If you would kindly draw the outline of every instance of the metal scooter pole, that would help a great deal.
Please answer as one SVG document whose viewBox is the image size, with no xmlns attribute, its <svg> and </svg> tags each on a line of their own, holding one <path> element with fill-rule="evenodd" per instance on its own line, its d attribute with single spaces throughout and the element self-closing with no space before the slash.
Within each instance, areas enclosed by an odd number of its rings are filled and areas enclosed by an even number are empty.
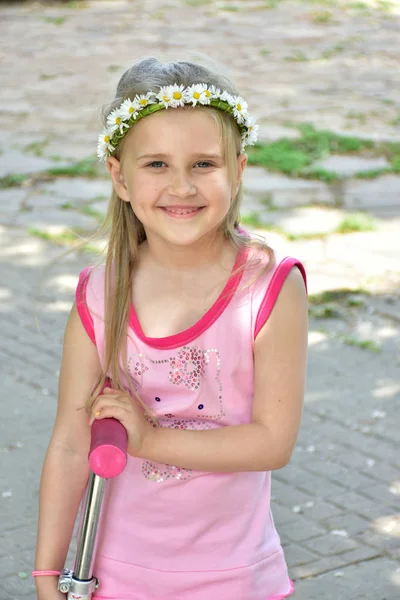
<svg viewBox="0 0 400 600">
<path fill-rule="evenodd" d="M 85 504 L 74 569 L 64 569 L 59 578 L 58 589 L 62 592 L 67 594 L 67 600 L 91 600 L 93 592 L 99 587 L 100 583 L 93 573 L 93 565 L 95 557 L 98 527 L 100 522 L 107 480 L 118 475 L 124 470 L 127 459 L 127 432 L 121 423 L 114 419 L 104 419 L 93 422 L 91 436 L 91 446 L 89 454 L 89 464 L 91 468 L 89 479 Z"/>
</svg>

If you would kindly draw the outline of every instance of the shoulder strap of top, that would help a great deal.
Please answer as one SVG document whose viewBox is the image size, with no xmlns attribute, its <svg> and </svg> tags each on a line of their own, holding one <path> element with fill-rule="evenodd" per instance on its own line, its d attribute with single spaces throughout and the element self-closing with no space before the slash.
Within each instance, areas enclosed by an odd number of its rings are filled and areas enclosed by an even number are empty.
<svg viewBox="0 0 400 600">
<path fill-rule="evenodd" d="M 88 297 L 92 296 L 90 288 L 92 283 L 92 279 L 91 274 L 94 268 L 90 266 L 82 270 L 79 275 L 79 279 L 76 290 L 76 307 L 82 323 L 89 337 L 96 346 L 96 342 L 93 318 L 88 305 Z"/>
<path fill-rule="evenodd" d="M 254 340 L 269 317 L 271 313 L 280 291 L 289 273 L 293 267 L 297 267 L 300 271 L 303 277 L 304 283 L 307 291 L 307 281 L 305 269 L 302 263 L 294 257 L 286 257 L 282 259 L 277 257 L 276 263 L 270 272 L 267 271 L 267 286 L 265 290 L 265 279 L 261 276 L 259 282 L 255 282 L 256 289 L 253 298 L 253 307 L 255 299 L 255 306 L 257 311 L 257 295 L 260 303 L 255 321 L 254 334 Z"/>
</svg>

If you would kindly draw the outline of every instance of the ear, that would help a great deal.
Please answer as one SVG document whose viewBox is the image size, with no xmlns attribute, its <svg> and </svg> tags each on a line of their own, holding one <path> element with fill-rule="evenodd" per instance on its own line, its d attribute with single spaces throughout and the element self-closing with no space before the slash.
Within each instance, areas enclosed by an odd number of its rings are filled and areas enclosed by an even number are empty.
<svg viewBox="0 0 400 600">
<path fill-rule="evenodd" d="M 120 161 L 114 157 L 109 157 L 106 162 L 106 164 L 111 176 L 113 185 L 115 191 L 121 199 L 126 202 L 129 202 L 129 195 L 125 180 L 123 175 Z"/>
<path fill-rule="evenodd" d="M 246 153 L 241 153 L 237 158 L 237 174 L 236 189 L 236 193 L 238 192 L 239 188 L 242 178 L 244 170 L 246 166 L 248 158 Z"/>
</svg>

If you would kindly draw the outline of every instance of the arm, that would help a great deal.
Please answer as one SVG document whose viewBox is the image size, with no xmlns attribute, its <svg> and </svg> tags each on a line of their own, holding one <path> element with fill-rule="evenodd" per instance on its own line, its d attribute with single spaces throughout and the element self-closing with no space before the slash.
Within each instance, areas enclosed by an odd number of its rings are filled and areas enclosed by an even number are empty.
<svg viewBox="0 0 400 600">
<path fill-rule="evenodd" d="M 92 390 L 101 371 L 97 350 L 84 329 L 74 304 L 66 326 L 59 382 L 58 405 L 56 420 L 44 463 L 40 488 L 38 534 L 35 564 L 35 570 L 63 570 L 79 506 L 89 476 L 88 457 L 90 434 L 87 419 L 87 414 L 83 407 Z M 56 594 L 57 577 L 37 577 L 36 582 L 39 600 L 50 598 L 47 594 Z"/>
<path fill-rule="evenodd" d="M 254 351 L 255 369 L 254 396 L 252 418 L 252 423 L 236 426 L 229 426 L 207 431 L 176 430 L 167 428 L 152 429 L 152 433 L 146 436 L 139 456 L 145 459 L 190 469 L 212 472 L 264 471 L 278 469 L 287 464 L 290 459 L 297 437 L 301 419 L 306 374 L 308 321 L 306 292 L 301 273 L 295 267 L 287 277 L 271 314 L 256 338 Z"/>
</svg>

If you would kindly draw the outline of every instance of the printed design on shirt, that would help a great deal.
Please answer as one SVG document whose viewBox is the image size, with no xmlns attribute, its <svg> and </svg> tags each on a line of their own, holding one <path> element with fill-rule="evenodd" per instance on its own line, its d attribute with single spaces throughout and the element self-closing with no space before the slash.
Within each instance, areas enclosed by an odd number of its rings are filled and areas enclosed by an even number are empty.
<svg viewBox="0 0 400 600">
<path fill-rule="evenodd" d="M 197 345 L 191 346 L 187 345 L 180 348 L 172 355 L 160 360 L 153 359 L 149 355 L 142 353 L 130 354 L 128 362 L 129 369 L 133 379 L 133 383 L 140 393 L 141 388 L 146 389 L 146 378 L 151 374 L 152 382 L 156 377 L 160 382 L 160 390 L 167 390 L 169 384 L 188 389 L 188 394 L 177 393 L 177 398 L 179 405 L 175 407 L 175 402 L 171 403 L 171 396 L 174 397 L 174 392 L 170 390 L 169 399 L 163 399 L 161 392 L 156 392 L 151 401 L 147 397 L 146 402 L 157 417 L 161 426 L 176 429 L 203 430 L 215 428 L 215 423 L 225 416 L 223 404 L 223 388 L 220 376 L 221 359 L 218 349 L 212 348 L 203 350 Z M 164 464 L 144 461 L 142 467 L 142 473 L 147 479 L 159 483 L 170 479 L 185 480 L 191 477 L 192 470 Z M 191 416 L 185 417 L 188 411 Z"/>
<path fill-rule="evenodd" d="M 178 354 L 170 359 L 170 363 L 169 380 L 176 385 L 184 384 L 188 388 L 192 390 L 198 389 L 200 386 L 201 380 L 204 376 L 205 372 L 206 359 L 204 355 L 205 353 L 198 347 L 194 345 L 191 349 L 188 345 L 178 350 Z"/>
<path fill-rule="evenodd" d="M 166 464 L 149 462 L 144 460 L 142 467 L 142 473 L 146 479 L 159 483 L 170 479 L 185 480 L 190 479 L 193 470 Z M 212 424 L 205 422 L 199 422 L 195 419 L 175 419 L 168 427 L 176 429 L 183 429 L 202 430 L 213 429 Z"/>
<path fill-rule="evenodd" d="M 142 353 L 131 353 L 128 360 L 128 366 L 135 388 L 139 390 L 146 385 L 145 377 L 147 372 L 152 368 L 152 374 L 156 373 L 162 387 L 168 381 L 177 386 L 184 386 L 193 392 L 201 391 L 203 397 L 207 399 L 205 403 L 199 403 L 197 407 L 199 412 L 196 416 L 200 419 L 210 419 L 214 421 L 221 419 L 225 415 L 223 407 L 223 391 L 220 376 L 221 359 L 218 349 L 214 348 L 202 350 L 199 346 L 185 346 L 179 349 L 177 354 L 161 360 L 154 360 L 149 355 Z M 154 405 L 157 415 L 161 415 L 162 407 L 160 402 L 156 401 Z"/>
</svg>

